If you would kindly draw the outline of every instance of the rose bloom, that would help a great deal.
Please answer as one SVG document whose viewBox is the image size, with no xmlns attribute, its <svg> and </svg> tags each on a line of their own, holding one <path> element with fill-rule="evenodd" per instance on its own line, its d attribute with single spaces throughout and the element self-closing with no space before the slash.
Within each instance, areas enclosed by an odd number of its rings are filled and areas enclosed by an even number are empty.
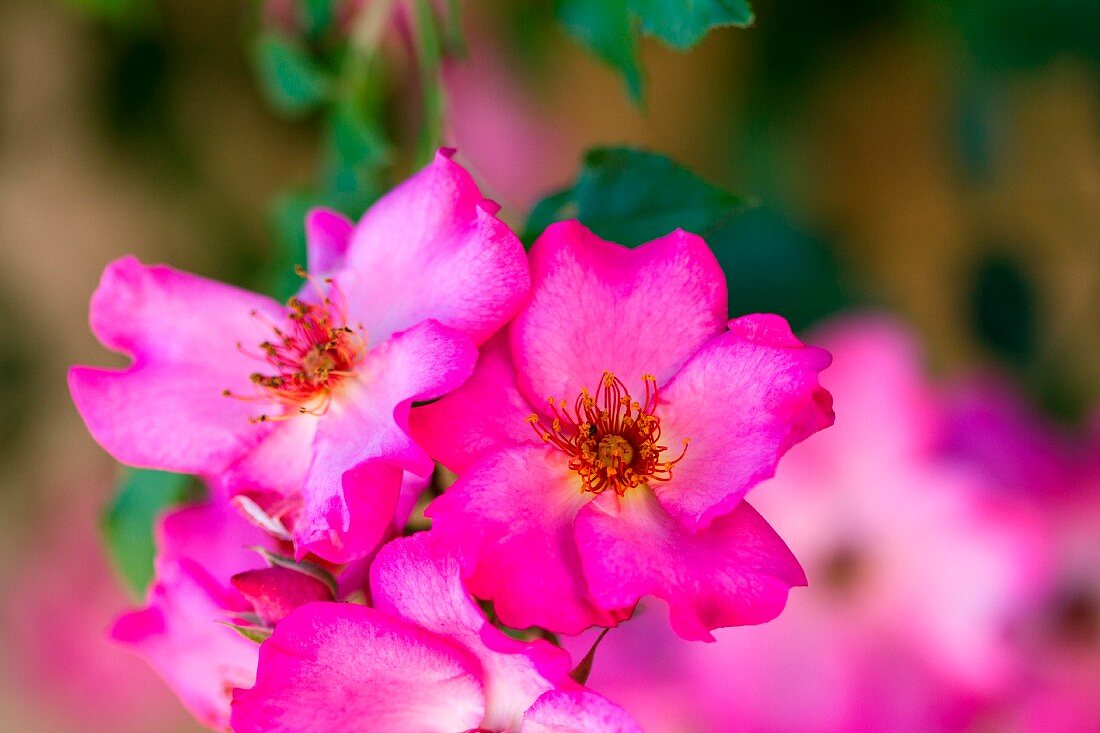
<svg viewBox="0 0 1100 733">
<path fill-rule="evenodd" d="M 648 593 L 667 601 L 673 628 L 686 639 L 709 639 L 711 628 L 768 621 L 781 611 L 789 588 L 805 582 L 801 567 L 776 534 L 743 498 L 752 487 L 772 474 L 780 456 L 792 445 L 832 422 L 831 398 L 817 383 L 817 373 L 829 363 L 828 353 L 802 344 L 778 316 L 754 315 L 728 321 L 725 277 L 703 239 L 680 230 L 632 250 L 598 238 L 575 221 L 550 226 L 529 252 L 534 286 L 530 300 L 508 329 L 485 346 L 473 377 L 456 392 L 413 412 L 413 434 L 459 479 L 427 509 L 433 532 L 461 550 L 467 580 L 474 595 L 492 601 L 499 618 L 512 627 L 538 626 L 573 634 L 593 624 L 613 625 Z"/>
<path fill-rule="evenodd" d="M 760 628 L 723 630 L 714 645 L 683 645 L 663 629 L 656 609 L 647 604 L 624 628 L 612 630 L 598 651 L 590 684 L 616 699 L 652 729 L 673 733 L 738 731 L 752 733 L 895 731 L 929 732 L 969 730 L 1016 691 L 1024 665 L 1010 641 L 1021 598 L 1030 598 L 1045 578 L 1041 529 L 1031 512 L 1011 496 L 990 494 L 995 480 L 941 449 L 946 417 L 940 394 L 926 379 L 919 354 L 906 330 L 882 317 L 852 316 L 835 321 L 813 336 L 833 353 L 835 362 L 821 380 L 843 407 L 833 428 L 791 451 L 756 500 L 806 567 L 809 587 L 794 594 L 784 614 Z"/>
<path fill-rule="evenodd" d="M 476 347 L 510 318 L 527 294 L 529 277 L 521 245 L 469 177 L 445 152 L 426 168 L 379 200 L 355 225 L 331 211 L 313 211 L 306 220 L 310 277 L 285 307 L 266 297 L 164 267 L 143 265 L 129 257 L 109 265 L 91 303 L 91 327 L 104 345 L 134 358 L 124 370 L 74 367 L 69 378 L 73 399 L 93 436 L 121 463 L 206 476 L 228 495 L 245 495 L 293 535 L 299 557 L 309 552 L 338 563 L 365 556 L 393 531 L 405 495 L 418 491 L 434 468 L 431 459 L 406 433 L 411 403 L 432 399 L 463 383 L 474 366 Z"/>
<path fill-rule="evenodd" d="M 951 444 L 975 463 L 987 469 L 996 480 L 994 491 L 1025 499 L 1032 514 L 1042 520 L 1051 567 L 1044 583 L 1021 600 L 1012 639 L 1019 656 L 1027 661 L 1014 695 L 986 715 L 987 726 L 1015 731 L 1070 731 L 1088 733 L 1100 731 L 1100 570 L 1095 558 L 1100 557 L 1100 428 L 1081 439 L 1038 412 L 1018 390 L 1002 380 L 970 379 L 956 387 Z"/>
<path fill-rule="evenodd" d="M 641 733 L 626 712 L 570 679 L 570 655 L 545 641 L 519 642 L 493 627 L 469 597 L 461 582 L 460 567 L 448 548 L 427 532 L 388 543 L 379 553 L 371 569 L 371 607 L 352 604 L 311 603 L 286 616 L 261 648 L 255 687 L 234 693 L 232 724 L 237 733 L 331 733 L 335 731 L 367 731 L 387 733 Z"/>
</svg>

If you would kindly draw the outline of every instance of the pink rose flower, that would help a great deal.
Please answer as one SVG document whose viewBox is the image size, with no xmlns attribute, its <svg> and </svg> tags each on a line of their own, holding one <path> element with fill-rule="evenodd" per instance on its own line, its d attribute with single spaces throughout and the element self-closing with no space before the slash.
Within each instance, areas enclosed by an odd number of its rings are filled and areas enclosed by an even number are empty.
<svg viewBox="0 0 1100 733">
<path fill-rule="evenodd" d="M 646 605 L 637 619 L 610 633 L 599 649 L 590 683 L 622 703 L 644 724 L 666 732 L 749 733 L 920 733 L 967 730 L 1015 692 L 1025 666 L 1010 641 L 1017 614 L 1042 585 L 1046 573 L 1041 530 L 1032 511 L 1004 492 L 997 496 L 996 478 L 942 451 L 946 406 L 924 371 L 921 358 L 908 332 L 892 321 L 876 317 L 846 317 L 813 335 L 836 359 L 821 380 L 843 408 L 831 430 L 791 450 L 757 502 L 803 563 L 810 583 L 775 621 L 753 630 L 724 630 L 713 645 L 678 645 Z M 640 655 L 661 660 L 647 669 L 637 669 Z"/>
<path fill-rule="evenodd" d="M 246 494 L 291 530 L 299 557 L 310 551 L 336 563 L 367 555 L 388 534 L 402 505 L 402 483 L 419 487 L 434 468 L 430 457 L 409 438 L 406 428 L 411 403 L 437 397 L 464 382 L 476 359 L 476 347 L 513 315 L 528 291 L 529 277 L 521 246 L 514 234 L 494 215 L 495 205 L 482 198 L 471 177 L 444 152 L 428 167 L 378 201 L 355 226 L 334 212 L 313 211 L 306 221 L 311 279 L 285 307 L 268 298 L 164 267 L 148 267 L 129 257 L 109 265 L 91 303 L 91 327 L 104 345 L 134 358 L 126 370 L 73 367 L 69 379 L 74 401 L 95 439 L 122 463 L 208 476 L 230 495 Z"/>
<path fill-rule="evenodd" d="M 413 412 L 414 435 L 460 479 L 429 507 L 434 532 L 463 551 L 467 581 L 475 596 L 492 600 L 500 618 L 512 627 L 538 626 L 573 634 L 593 624 L 615 625 L 643 595 L 652 594 L 668 602 L 673 628 L 686 639 L 708 639 L 715 627 L 765 622 L 781 611 L 789 588 L 806 582 L 800 566 L 777 535 L 743 499 L 747 491 L 773 473 L 778 459 L 789 447 L 832 422 L 831 398 L 817 383 L 817 373 L 829 363 L 828 353 L 799 343 L 783 319 L 766 314 L 727 320 L 727 293 L 723 272 L 701 238 L 679 230 L 633 250 L 601 240 L 575 221 L 551 226 L 530 251 L 534 285 L 531 299 L 505 334 L 486 344 L 474 375 L 463 387 L 439 401 Z"/>
<path fill-rule="evenodd" d="M 621 709 L 569 679 L 570 655 L 543 640 L 525 643 L 511 639 L 490 624 L 462 587 L 459 564 L 434 536 L 424 533 L 391 542 L 380 551 L 371 569 L 372 608 L 351 604 L 316 603 L 303 606 L 286 617 L 262 646 L 255 686 L 234 694 L 232 724 L 236 733 L 327 733 L 353 730 L 380 733 L 640 733 L 640 729 Z"/>
<path fill-rule="evenodd" d="M 265 566 L 262 557 L 248 547 L 259 546 L 275 549 L 274 540 L 241 517 L 223 500 L 172 511 L 158 525 L 156 578 L 148 593 L 146 608 L 120 616 L 112 631 L 113 638 L 143 658 L 160 674 L 192 715 L 204 725 L 221 730 L 228 726 L 232 688 L 249 685 L 254 680 L 258 645 L 225 624 L 253 610 L 252 604 L 230 583 L 233 575 Z"/>
</svg>

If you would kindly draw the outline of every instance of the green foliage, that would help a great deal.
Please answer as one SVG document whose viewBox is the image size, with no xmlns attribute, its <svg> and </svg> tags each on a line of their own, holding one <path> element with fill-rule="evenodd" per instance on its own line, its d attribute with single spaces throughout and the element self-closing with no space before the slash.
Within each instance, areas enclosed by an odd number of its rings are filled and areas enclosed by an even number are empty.
<svg viewBox="0 0 1100 733">
<path fill-rule="evenodd" d="M 590 48 L 603 60 L 621 73 L 632 97 L 639 102 L 643 95 L 643 81 L 638 58 L 638 37 L 640 32 L 659 38 L 677 49 L 688 50 L 698 43 L 712 28 L 722 26 L 747 26 L 753 22 L 753 14 L 747 0 L 555 0 L 555 14 L 571 34 Z"/>
<path fill-rule="evenodd" d="M 166 509 L 194 498 L 200 493 L 194 480 L 191 476 L 147 470 L 127 470 L 118 483 L 115 494 L 102 519 L 102 532 L 115 568 L 129 590 L 139 597 L 143 595 L 153 576 L 153 561 L 155 552 L 153 528 L 156 518 Z"/>
<path fill-rule="evenodd" d="M 643 82 L 638 59 L 638 43 L 636 30 L 628 7 L 630 0 L 555 0 L 555 12 L 558 19 L 574 37 L 589 47 L 598 57 L 621 73 L 632 97 L 637 101 L 643 97 Z"/>
<path fill-rule="evenodd" d="M 985 258 L 976 268 L 971 296 L 971 324 L 978 341 L 999 355 L 1016 363 L 1026 365 L 1037 357 L 1037 306 L 1034 288 L 1021 264 L 1010 257 L 995 254 Z"/>
<path fill-rule="evenodd" d="M 709 184 L 687 169 L 662 155 L 628 148 L 596 148 L 587 153 L 579 176 L 575 185 L 540 202 L 532 212 L 523 238 L 529 245 L 552 222 L 575 217 L 601 237 L 629 246 L 635 246 L 680 228 L 706 236 L 717 226 L 747 207 L 747 201 Z"/>
<path fill-rule="evenodd" d="M 640 22 L 643 31 L 658 38 L 679 49 L 685 50 L 695 46 L 713 27 L 734 26 L 745 27 L 753 22 L 754 16 L 747 0 L 632 0 L 632 7 Z"/>
<path fill-rule="evenodd" d="M 795 225 L 776 210 L 760 206 L 726 222 L 711 232 L 708 241 L 726 275 L 729 292 L 729 312 L 732 316 L 763 312 L 781 314 L 797 330 L 803 329 L 850 304 L 853 297 L 852 289 L 843 279 L 830 242 Z"/>
<path fill-rule="evenodd" d="M 135 26 L 150 22 L 156 15 L 155 3 L 151 0 L 67 0 L 68 4 L 82 12 L 118 26 Z"/>
<path fill-rule="evenodd" d="M 255 47 L 255 59 L 263 89 L 272 103 L 286 114 L 299 115 L 314 109 L 324 102 L 330 93 L 332 84 L 325 69 L 314 60 L 305 45 L 276 33 L 264 32 L 259 35 Z"/>
<path fill-rule="evenodd" d="M 842 282 L 828 243 L 793 226 L 775 211 L 747 204 L 746 200 L 715 187 L 665 156 L 631 149 L 611 148 L 590 150 L 575 185 L 540 202 L 530 216 L 523 240 L 529 245 L 552 222 L 575 217 L 601 237 L 632 247 L 664 235 L 678 227 L 704 236 L 727 276 L 731 315 L 759 312 L 775 312 L 787 318 L 795 328 L 803 328 L 850 302 L 849 290 Z"/>
</svg>

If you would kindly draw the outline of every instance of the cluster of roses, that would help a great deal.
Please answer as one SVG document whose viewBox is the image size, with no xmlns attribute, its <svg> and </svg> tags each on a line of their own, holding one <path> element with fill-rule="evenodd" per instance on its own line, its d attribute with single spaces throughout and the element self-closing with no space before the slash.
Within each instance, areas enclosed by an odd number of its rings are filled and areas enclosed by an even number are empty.
<svg viewBox="0 0 1100 733">
<path fill-rule="evenodd" d="M 460 166 L 444 154 L 380 200 L 355 224 L 332 212 L 314 211 L 306 220 L 309 271 L 300 293 L 285 306 L 239 289 L 128 258 L 109 265 L 91 303 L 91 326 L 104 345 L 134 360 L 123 370 L 77 367 L 70 374 L 71 393 L 94 438 L 122 463 L 199 475 L 212 487 L 209 501 L 168 514 L 159 526 L 157 572 L 145 609 L 120 618 L 113 634 L 149 660 L 201 722 L 234 731 L 621 732 L 639 730 L 627 713 L 583 686 L 583 674 L 552 636 L 619 624 L 647 594 L 667 603 L 672 629 L 685 640 L 709 640 L 715 628 L 764 622 L 781 612 L 789 588 L 806 583 L 803 571 L 784 543 L 743 498 L 750 488 L 771 475 L 785 450 L 832 422 L 831 399 L 817 381 L 830 356 L 797 340 L 781 317 L 757 314 L 728 321 L 726 279 L 702 238 L 678 230 L 633 250 L 600 239 L 575 221 L 552 225 L 527 252 Z M 438 461 L 458 479 L 427 505 L 430 530 L 412 533 L 408 526 Z"/>
</svg>

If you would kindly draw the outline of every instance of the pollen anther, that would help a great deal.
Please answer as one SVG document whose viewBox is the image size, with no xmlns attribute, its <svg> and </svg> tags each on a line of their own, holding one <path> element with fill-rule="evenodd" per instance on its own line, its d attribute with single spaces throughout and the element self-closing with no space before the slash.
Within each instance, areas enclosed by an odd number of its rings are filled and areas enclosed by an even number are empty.
<svg viewBox="0 0 1100 733">
<path fill-rule="evenodd" d="M 306 278 L 320 296 L 320 303 L 310 302 L 299 297 L 293 297 L 287 301 L 288 326 L 284 329 L 266 319 L 256 310 L 251 314 L 270 326 L 276 338 L 259 344 L 260 354 L 250 354 L 267 365 L 267 369 L 250 374 L 250 379 L 256 390 L 255 395 L 239 395 L 224 389 L 224 396 L 282 406 L 282 414 L 262 414 L 250 419 L 253 423 L 285 420 L 303 414 L 322 415 L 327 411 L 333 390 L 341 380 L 357 376 L 354 367 L 367 351 L 365 336 L 347 326 L 342 306 L 343 296 L 331 279 L 319 281 L 300 270 L 299 274 Z M 245 352 L 239 343 L 238 349 Z"/>
<path fill-rule="evenodd" d="M 583 491 L 599 494 L 610 489 L 621 495 L 642 482 L 671 480 L 673 467 L 684 457 L 689 440 L 685 438 L 680 455 L 673 460 L 661 459 L 668 446 L 660 444 L 661 434 L 660 419 L 654 414 L 660 399 L 654 376 L 647 374 L 642 377 L 646 390 L 643 403 L 632 399 L 623 383 L 610 372 L 605 372 L 600 381 L 601 386 L 595 397 L 586 389 L 582 389 L 570 411 L 566 402 L 553 397 L 546 399 L 551 411 L 548 428 L 538 414 L 531 414 L 527 419 L 539 439 L 559 449 L 569 457 L 569 467 L 580 475 Z"/>
</svg>

